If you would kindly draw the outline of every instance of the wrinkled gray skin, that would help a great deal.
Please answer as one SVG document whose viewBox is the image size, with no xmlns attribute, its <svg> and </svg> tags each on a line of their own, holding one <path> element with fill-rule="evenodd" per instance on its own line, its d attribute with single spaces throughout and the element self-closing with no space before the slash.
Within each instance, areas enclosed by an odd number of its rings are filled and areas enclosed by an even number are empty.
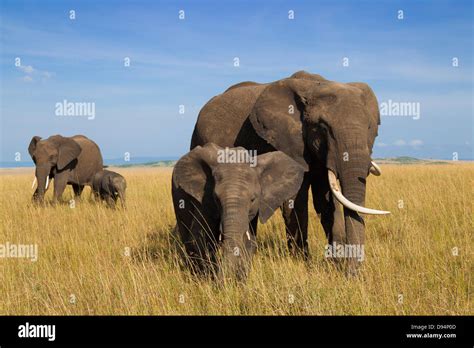
<svg viewBox="0 0 474 348">
<path fill-rule="evenodd" d="M 308 258 L 307 230 L 308 226 L 308 191 L 311 186 L 314 207 L 320 218 L 329 243 L 364 245 L 365 237 L 364 221 L 358 213 L 342 207 L 331 195 L 326 170 L 332 170 L 340 181 L 344 196 L 354 203 L 365 206 L 366 178 L 369 172 L 372 149 L 380 121 L 377 98 L 366 83 L 340 83 L 327 80 L 320 76 L 301 71 L 288 78 L 266 84 L 246 82 L 231 87 L 221 94 L 211 99 L 201 110 L 192 137 L 191 148 L 211 142 L 224 146 L 242 146 L 250 150 L 257 150 L 259 154 L 277 150 L 284 152 L 309 170 L 295 199 L 294 210 L 286 203 L 283 208 L 283 215 L 286 224 L 289 250 Z M 359 264 L 355 258 L 349 260 L 349 274 L 355 274 Z"/>
<path fill-rule="evenodd" d="M 109 207 L 114 208 L 119 198 L 121 202 L 122 207 L 125 207 L 126 197 L 126 190 L 127 186 L 125 178 L 121 175 L 115 172 L 108 170 L 104 170 L 95 174 L 92 183 L 92 190 L 95 196 L 107 202 Z"/>
<path fill-rule="evenodd" d="M 103 170 L 103 160 L 98 145 L 83 135 L 78 135 L 71 137 L 64 137 L 60 135 L 55 135 L 43 140 L 40 136 L 34 136 L 29 144 L 28 151 L 36 166 L 35 174 L 37 179 L 37 187 L 33 197 L 33 202 L 42 202 L 44 198 L 46 179 L 49 175 L 50 183 L 54 177 L 54 191 L 53 202 L 58 201 L 68 184 L 73 186 L 74 193 L 76 198 L 80 197 L 85 185 L 91 185 L 93 176 L 99 171 Z"/>
<path fill-rule="evenodd" d="M 217 152 L 223 149 L 211 143 L 202 147 L 198 146 L 180 159 L 174 168 L 172 180 L 172 194 L 177 223 L 177 229 L 186 251 L 190 265 L 196 273 L 213 273 L 216 269 L 216 252 L 220 239 L 223 247 L 223 262 L 219 274 L 243 280 L 248 272 L 251 258 L 255 251 L 255 241 L 258 216 L 263 224 L 285 200 L 296 194 L 303 180 L 304 168 L 285 154 L 278 151 L 257 156 L 257 165 L 253 167 L 246 163 L 221 163 Z"/>
</svg>

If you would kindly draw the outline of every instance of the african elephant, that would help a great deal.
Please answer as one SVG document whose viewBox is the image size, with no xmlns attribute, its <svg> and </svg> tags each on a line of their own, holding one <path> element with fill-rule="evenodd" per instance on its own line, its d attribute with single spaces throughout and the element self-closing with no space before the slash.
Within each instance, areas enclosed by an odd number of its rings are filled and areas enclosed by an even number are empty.
<svg viewBox="0 0 474 348">
<path fill-rule="evenodd" d="M 286 225 L 289 249 L 297 254 L 309 255 L 307 241 L 308 215 L 308 191 L 311 186 L 314 207 L 320 219 L 330 245 L 346 245 L 363 247 L 365 238 L 364 222 L 359 213 L 372 214 L 385 214 L 389 212 L 365 208 L 366 178 L 369 172 L 380 176 L 380 169 L 370 158 L 380 122 L 377 100 L 371 88 L 365 83 L 340 83 L 327 80 L 321 76 L 300 71 L 288 78 L 265 84 L 247 82 L 230 87 L 223 93 L 211 99 L 200 111 L 192 137 L 191 148 L 210 142 L 223 146 L 241 146 L 261 154 L 277 150 L 282 151 L 308 169 L 298 194 L 294 198 L 294 207 L 286 203 L 282 210 Z M 359 264 L 354 257 L 349 257 L 349 273 L 355 273 Z M 344 206 L 343 214 L 338 201 Z M 338 178 L 342 188 L 338 185 Z"/>
<path fill-rule="evenodd" d="M 247 150 L 241 147 L 224 149 L 211 143 L 202 146 L 198 146 L 181 158 L 174 167 L 172 178 L 172 193 L 178 233 L 183 243 L 192 268 L 197 273 L 209 273 L 212 269 L 223 275 L 222 268 L 216 269 L 216 252 L 220 240 L 223 246 L 223 265 L 231 278 L 245 279 L 255 247 L 256 230 L 258 217 L 263 224 L 285 200 L 296 194 L 303 180 L 304 168 L 295 161 L 280 151 L 270 152 L 253 158 L 249 156 Z M 245 154 L 239 158 L 249 160 L 231 161 L 232 154 Z M 231 154 L 226 161 L 225 153 Z"/>
<path fill-rule="evenodd" d="M 92 183 L 92 191 L 96 197 L 106 201 L 109 207 L 114 208 L 117 201 L 120 197 L 122 207 L 125 207 L 126 191 L 127 186 L 125 178 L 121 175 L 115 172 L 108 170 L 103 170 L 96 173 L 93 178 Z"/>
<path fill-rule="evenodd" d="M 85 185 L 91 185 L 93 176 L 103 169 L 103 161 L 101 153 L 96 143 L 82 135 L 78 135 L 71 137 L 64 137 L 60 135 L 55 135 L 43 140 L 40 136 L 34 136 L 29 144 L 28 151 L 36 166 L 35 179 L 38 184 L 32 199 L 37 202 L 42 202 L 46 191 L 49 185 L 49 180 L 54 178 L 54 191 L 53 202 L 55 202 L 60 198 L 68 183 L 73 186 L 75 197 L 79 197 L 81 194 Z"/>
</svg>

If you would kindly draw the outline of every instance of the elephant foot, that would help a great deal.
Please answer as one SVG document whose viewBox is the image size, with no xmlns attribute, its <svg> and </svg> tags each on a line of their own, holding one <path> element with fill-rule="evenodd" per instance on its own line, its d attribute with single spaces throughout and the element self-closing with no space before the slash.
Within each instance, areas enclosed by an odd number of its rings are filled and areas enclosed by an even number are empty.
<svg viewBox="0 0 474 348">
<path fill-rule="evenodd" d="M 215 279 L 220 285 L 223 289 L 227 286 L 242 286 L 246 284 L 248 277 L 248 272 L 234 272 L 234 275 L 229 272 L 223 272 L 219 271 Z"/>
<path fill-rule="evenodd" d="M 342 271 L 345 263 L 344 260 L 336 257 L 325 257 L 325 259 L 328 263 L 329 264 Z"/>
<path fill-rule="evenodd" d="M 293 240 L 289 240 L 288 243 L 288 249 L 291 257 L 305 261 L 309 261 L 310 259 L 309 249 L 307 245 L 302 245 L 296 244 Z"/>
<path fill-rule="evenodd" d="M 298 260 L 303 260 L 301 261 L 307 262 L 311 261 L 311 258 L 308 250 L 300 249 L 301 248 L 297 248 L 295 249 L 290 249 L 289 252 L 291 257 Z"/>
<path fill-rule="evenodd" d="M 347 278 L 351 278 L 350 279 L 359 277 L 361 273 L 361 270 L 362 262 L 359 261 L 355 259 L 349 259 L 347 263 L 346 272 L 346 274 Z"/>
<path fill-rule="evenodd" d="M 33 198 L 31 202 L 33 206 L 38 207 L 45 207 L 46 205 L 47 204 L 43 201 L 45 200 L 38 200 L 34 198 Z"/>
</svg>

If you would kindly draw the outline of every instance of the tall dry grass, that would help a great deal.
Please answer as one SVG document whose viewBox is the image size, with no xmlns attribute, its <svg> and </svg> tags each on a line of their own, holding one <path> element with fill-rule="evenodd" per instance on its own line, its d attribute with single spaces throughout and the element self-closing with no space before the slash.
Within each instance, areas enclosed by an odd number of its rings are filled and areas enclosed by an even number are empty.
<svg viewBox="0 0 474 348">
<path fill-rule="evenodd" d="M 247 284 L 219 286 L 211 281 L 198 281 L 181 268 L 169 234 L 175 223 L 170 190 L 171 169 L 117 169 L 128 181 L 128 206 L 126 210 L 113 210 L 89 200 L 89 188 L 84 191 L 82 200 L 73 209 L 67 204 L 37 207 L 30 204 L 32 172 L 3 171 L 0 177 L 0 243 L 39 244 L 39 258 L 36 263 L 25 259 L 0 258 L 0 314 L 140 314 L 194 314 L 303 315 L 440 314 L 473 314 L 473 287 L 471 277 L 473 270 L 473 212 L 472 207 L 474 168 L 473 164 L 385 166 L 383 176 L 369 179 L 367 205 L 373 208 L 392 210 L 392 216 L 367 217 L 366 259 L 360 278 L 348 279 L 324 260 L 324 234 L 315 214 L 311 212 L 309 238 L 312 261 L 308 263 L 291 258 L 287 252 L 282 218 L 278 212 L 267 224 L 259 226 L 258 237 L 259 246 Z M 69 187 L 64 198 L 72 199 L 72 191 Z M 50 191 L 45 200 L 51 200 Z"/>
</svg>

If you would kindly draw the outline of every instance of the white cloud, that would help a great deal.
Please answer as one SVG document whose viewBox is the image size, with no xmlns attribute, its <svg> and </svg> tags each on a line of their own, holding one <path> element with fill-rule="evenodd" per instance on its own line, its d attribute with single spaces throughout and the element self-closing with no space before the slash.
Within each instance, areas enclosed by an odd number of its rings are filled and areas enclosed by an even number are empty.
<svg viewBox="0 0 474 348">
<path fill-rule="evenodd" d="M 375 145 L 375 146 L 380 147 L 384 147 L 388 146 L 388 144 L 381 142 L 377 142 Z"/>
<path fill-rule="evenodd" d="M 53 73 L 46 71 L 39 70 L 34 68 L 30 65 L 26 65 L 26 66 L 21 65 L 17 68 L 27 75 L 22 77 L 23 82 L 30 82 L 34 81 L 33 76 L 36 76 L 41 78 L 45 80 L 51 78 L 53 74 Z"/>
<path fill-rule="evenodd" d="M 28 74 L 32 74 L 34 72 L 34 68 L 30 65 L 26 66 L 19 66 L 18 68 L 24 72 L 24 73 Z"/>
<path fill-rule="evenodd" d="M 399 139 L 395 141 L 394 140 L 393 145 L 396 146 L 400 147 L 409 145 L 410 146 L 415 148 L 420 146 L 423 145 L 423 141 L 419 139 L 413 139 L 409 141 L 407 141 L 403 139 Z M 378 146 L 388 146 L 388 145 L 383 143 L 379 143 Z"/>
<path fill-rule="evenodd" d="M 417 147 L 423 145 L 423 141 L 418 139 L 415 139 L 410 141 L 410 145 L 413 147 Z"/>
<path fill-rule="evenodd" d="M 406 145 L 406 141 L 402 139 L 399 139 L 395 141 L 394 144 L 396 146 L 404 146 Z"/>
</svg>

